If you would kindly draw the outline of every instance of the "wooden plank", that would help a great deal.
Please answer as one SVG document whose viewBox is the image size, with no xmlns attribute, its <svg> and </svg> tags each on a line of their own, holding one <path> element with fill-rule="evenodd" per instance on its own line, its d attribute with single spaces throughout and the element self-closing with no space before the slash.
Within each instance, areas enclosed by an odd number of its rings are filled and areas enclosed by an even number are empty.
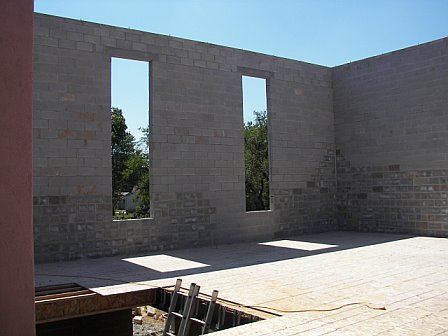
<svg viewBox="0 0 448 336">
<path fill-rule="evenodd" d="M 36 316 L 36 324 L 90 315 L 119 310 L 140 306 L 154 304 L 156 298 L 155 289 L 146 289 L 141 291 L 127 292 L 104 296 L 89 290 L 70 292 L 46 296 L 37 296 L 35 300 Z"/>
</svg>

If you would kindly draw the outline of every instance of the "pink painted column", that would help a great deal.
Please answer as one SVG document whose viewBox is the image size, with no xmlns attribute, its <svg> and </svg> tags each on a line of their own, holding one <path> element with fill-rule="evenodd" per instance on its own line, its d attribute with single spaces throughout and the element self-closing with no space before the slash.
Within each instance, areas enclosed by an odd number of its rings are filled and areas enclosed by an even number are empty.
<svg viewBox="0 0 448 336">
<path fill-rule="evenodd" d="M 0 0 L 0 7 L 0 335 L 35 335 L 34 298 L 34 271 L 33 248 L 32 207 L 32 64 L 33 0 Z"/>
</svg>

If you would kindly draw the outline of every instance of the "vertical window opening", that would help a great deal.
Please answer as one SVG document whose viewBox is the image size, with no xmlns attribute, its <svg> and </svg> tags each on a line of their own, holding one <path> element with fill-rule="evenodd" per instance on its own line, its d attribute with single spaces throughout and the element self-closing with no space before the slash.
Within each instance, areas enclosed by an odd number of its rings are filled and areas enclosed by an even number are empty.
<svg viewBox="0 0 448 336">
<path fill-rule="evenodd" d="M 116 58 L 111 59 L 111 130 L 112 180 L 112 206 L 114 219 L 126 219 L 150 217 L 149 172 L 149 80 L 150 63 L 146 62 Z"/>
<path fill-rule="evenodd" d="M 266 97 L 267 88 L 265 79 L 246 76 L 242 76 L 243 104 L 244 128 L 244 148 L 245 170 L 245 189 L 246 211 L 270 210 L 270 201 L 269 178 L 270 174 L 269 155 L 268 126 L 267 95 Z"/>
</svg>

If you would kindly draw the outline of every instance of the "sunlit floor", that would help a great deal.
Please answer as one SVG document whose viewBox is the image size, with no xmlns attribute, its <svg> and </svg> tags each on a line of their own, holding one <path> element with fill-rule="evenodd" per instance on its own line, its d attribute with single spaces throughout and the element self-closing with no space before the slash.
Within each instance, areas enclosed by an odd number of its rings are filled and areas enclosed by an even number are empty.
<svg viewBox="0 0 448 336">
<path fill-rule="evenodd" d="M 264 307 L 283 316 L 215 333 L 217 335 L 321 335 L 325 334 L 342 335 L 448 335 L 448 239 L 397 235 L 342 232 L 328 233 L 296 237 L 285 240 L 240 244 L 181 250 L 135 256 L 78 260 L 78 261 L 36 265 L 36 286 L 73 282 L 80 284 L 104 295 L 126 291 L 140 290 L 144 286 L 157 286 L 174 285 L 175 279 L 182 278 L 185 287 L 192 281 L 201 286 L 201 292 L 209 294 L 216 288 L 219 292 L 219 297 L 246 305 Z M 382 307 L 387 310 L 374 310 Z M 291 313 L 287 310 L 300 312 Z"/>
</svg>

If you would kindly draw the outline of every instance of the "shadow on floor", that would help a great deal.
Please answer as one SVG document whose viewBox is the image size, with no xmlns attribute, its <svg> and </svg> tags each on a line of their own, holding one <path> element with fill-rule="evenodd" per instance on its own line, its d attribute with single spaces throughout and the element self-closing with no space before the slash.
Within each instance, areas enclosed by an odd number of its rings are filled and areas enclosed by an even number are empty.
<svg viewBox="0 0 448 336">
<path fill-rule="evenodd" d="M 327 233 L 316 234 L 270 241 L 223 245 L 212 247 L 195 248 L 123 257 L 110 257 L 95 259 L 84 259 L 80 260 L 47 264 L 37 264 L 35 270 L 35 286 L 40 286 L 74 282 L 89 288 L 115 285 L 119 284 L 188 276 L 189 275 L 225 270 L 311 256 L 319 254 L 358 248 L 412 238 L 413 236 L 408 235 L 344 232 L 331 232 Z"/>
</svg>

